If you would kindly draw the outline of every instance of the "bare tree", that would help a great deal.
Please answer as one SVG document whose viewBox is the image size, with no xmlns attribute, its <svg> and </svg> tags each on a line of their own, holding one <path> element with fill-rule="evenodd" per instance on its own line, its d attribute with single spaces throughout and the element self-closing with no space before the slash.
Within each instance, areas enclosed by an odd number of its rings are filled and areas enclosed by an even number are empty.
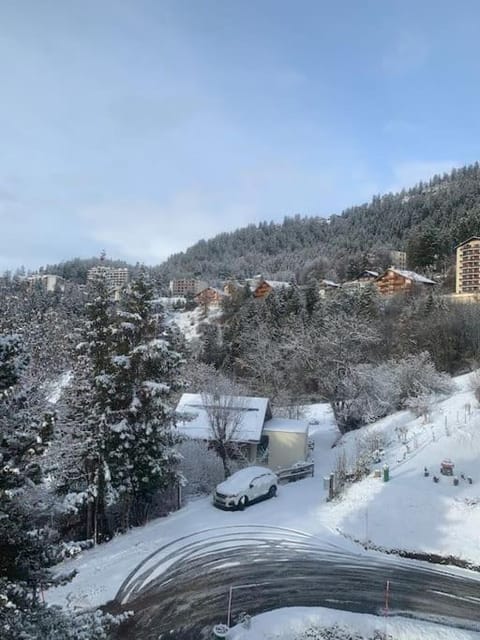
<svg viewBox="0 0 480 640">
<path fill-rule="evenodd" d="M 231 461 L 233 457 L 238 457 L 241 453 L 239 445 L 239 434 L 248 406 L 243 387 L 238 383 L 209 365 L 200 366 L 202 382 L 200 389 L 202 404 L 208 419 L 210 434 L 210 443 L 222 462 L 225 478 L 231 474 Z"/>
</svg>

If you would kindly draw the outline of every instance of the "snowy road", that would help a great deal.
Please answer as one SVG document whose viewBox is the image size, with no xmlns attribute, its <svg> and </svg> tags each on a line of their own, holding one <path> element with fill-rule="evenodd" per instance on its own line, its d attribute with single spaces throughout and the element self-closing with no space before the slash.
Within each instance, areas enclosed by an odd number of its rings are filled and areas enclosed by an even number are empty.
<svg viewBox="0 0 480 640">
<path fill-rule="evenodd" d="M 247 525 L 243 527 L 214 529 L 178 539 L 151 555 L 127 578 L 116 598 L 118 605 L 110 609 L 133 609 L 136 615 L 121 632 L 122 639 L 150 640 L 169 637 L 184 640 L 208 637 L 213 624 L 226 621 L 229 585 L 251 585 L 244 588 L 236 588 L 233 595 L 232 620 L 242 611 L 252 614 L 287 606 L 321 606 L 367 613 L 377 613 L 383 608 L 386 580 L 391 582 L 390 608 L 394 612 L 424 617 L 445 618 L 467 628 L 480 629 L 480 576 L 464 571 L 443 570 L 426 564 L 400 560 L 370 553 L 356 553 L 318 540 L 304 533 L 276 527 Z"/>
</svg>

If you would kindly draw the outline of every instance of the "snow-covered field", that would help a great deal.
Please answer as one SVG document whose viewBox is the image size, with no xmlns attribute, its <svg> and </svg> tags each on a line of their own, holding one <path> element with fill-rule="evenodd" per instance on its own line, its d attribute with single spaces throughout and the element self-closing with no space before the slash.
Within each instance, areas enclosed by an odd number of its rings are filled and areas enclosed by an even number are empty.
<svg viewBox="0 0 480 640">
<path fill-rule="evenodd" d="M 207 538 L 211 528 L 241 525 L 269 525 L 293 529 L 351 549 L 353 544 L 338 532 L 362 541 L 367 540 L 387 548 L 396 548 L 452 555 L 480 564 L 480 434 L 480 411 L 469 387 L 468 375 L 456 379 L 458 391 L 434 406 L 428 423 L 406 411 L 397 413 L 357 432 L 348 434 L 332 448 L 339 435 L 330 410 L 325 404 L 308 407 L 309 418 L 316 418 L 319 423 L 311 427 L 311 435 L 315 441 L 315 477 L 281 486 L 277 498 L 254 505 L 242 512 L 223 512 L 214 508 L 209 498 L 194 499 L 178 512 L 118 537 L 109 543 L 84 552 L 78 558 L 65 562 L 64 570 L 78 569 L 78 576 L 68 585 L 50 590 L 47 596 L 49 602 L 61 603 L 70 602 L 77 606 L 99 605 L 113 598 L 125 578 L 145 557 L 177 538 L 204 531 Z M 378 466 L 389 463 L 391 480 L 386 482 L 372 476 L 350 486 L 341 498 L 327 503 L 323 480 L 332 469 L 343 446 L 348 459 L 356 448 L 356 439 L 372 432 L 381 435 L 385 443 L 385 454 Z M 451 478 L 439 475 L 439 462 L 446 457 L 451 458 L 459 475 L 472 476 L 473 485 L 461 479 L 459 486 L 454 486 Z M 431 481 L 434 472 L 441 478 L 438 484 Z M 430 477 L 423 477 L 424 466 L 430 470 Z M 400 427 L 407 442 L 401 442 Z M 471 407 L 470 416 L 465 408 L 469 403 Z"/>
<path fill-rule="evenodd" d="M 217 320 L 222 314 L 221 307 L 213 305 L 209 307 L 206 316 L 203 307 L 198 307 L 191 311 L 168 311 L 167 316 L 168 322 L 176 324 L 185 336 L 185 338 L 189 341 L 193 340 L 199 337 L 198 328 L 204 322 L 211 322 Z"/>
<path fill-rule="evenodd" d="M 322 520 L 328 527 L 338 529 L 360 540 L 368 540 L 385 547 L 452 555 L 480 565 L 480 411 L 469 387 L 469 375 L 455 379 L 459 390 L 449 398 L 435 405 L 426 425 L 423 418 L 413 419 L 411 412 L 400 412 L 381 420 L 362 431 L 362 435 L 373 432 L 382 435 L 386 443 L 385 456 L 378 468 L 386 462 L 390 467 L 391 482 L 385 483 L 380 479 L 370 477 L 351 486 L 340 501 L 325 506 Z M 455 472 L 459 477 L 459 485 L 454 487 L 453 478 L 439 475 L 440 461 L 449 457 L 455 465 Z M 347 457 L 352 454 L 358 434 L 352 433 L 342 439 Z M 399 441 L 401 427 L 407 428 L 406 445 Z M 423 477 L 424 466 L 430 471 L 429 477 Z M 470 486 L 466 479 L 470 476 L 474 482 Z M 433 482 L 434 475 L 440 478 L 438 483 Z M 468 416 L 468 404 L 472 408 Z"/>
<path fill-rule="evenodd" d="M 239 625 L 229 631 L 228 640 L 323 640 L 328 638 L 337 640 L 368 640 L 374 638 L 386 638 L 393 640 L 474 640 L 480 639 L 480 633 L 446 627 L 435 623 L 423 622 L 395 616 L 382 618 L 374 615 L 353 613 L 323 608 L 285 608 L 255 616 L 252 620 L 249 629 Z M 329 629 L 333 635 L 326 635 Z"/>
</svg>

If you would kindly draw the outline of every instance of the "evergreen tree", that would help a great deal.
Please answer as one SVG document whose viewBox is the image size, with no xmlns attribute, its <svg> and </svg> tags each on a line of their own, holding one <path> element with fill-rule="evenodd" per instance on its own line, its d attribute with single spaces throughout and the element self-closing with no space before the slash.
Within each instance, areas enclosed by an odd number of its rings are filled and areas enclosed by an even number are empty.
<svg viewBox="0 0 480 640">
<path fill-rule="evenodd" d="M 423 268 L 431 266 L 435 264 L 441 252 L 441 245 L 438 231 L 432 227 L 428 227 L 422 231 L 414 234 L 410 239 L 407 246 L 407 262 L 410 268 Z"/>
<path fill-rule="evenodd" d="M 111 616 L 105 618 L 98 612 L 78 617 L 65 614 L 61 611 L 44 605 L 41 598 L 42 589 L 66 580 L 70 577 L 54 579 L 48 568 L 60 560 L 55 532 L 44 526 L 39 526 L 27 502 L 28 493 L 42 480 L 39 458 L 46 450 L 53 432 L 53 416 L 48 414 L 39 418 L 30 408 L 28 398 L 30 390 L 24 383 L 23 375 L 27 360 L 18 337 L 14 335 L 0 336 L 0 637 L 4 640 L 17 640 L 21 638 L 32 640 L 107 640 L 107 629 L 114 620 Z"/>
<path fill-rule="evenodd" d="M 305 302 L 307 313 L 311 316 L 319 302 L 320 298 L 319 291 L 319 286 L 318 281 L 314 278 L 309 278 L 305 291 Z"/>
<path fill-rule="evenodd" d="M 122 500 L 124 527 L 145 523 L 153 500 L 158 491 L 174 486 L 178 479 L 177 467 L 179 459 L 175 446 L 179 440 L 174 427 L 174 414 L 170 395 L 180 387 L 179 372 L 183 357 L 172 349 L 162 316 L 152 314 L 153 289 L 144 271 L 132 285 L 118 314 L 119 320 L 116 342 L 116 355 L 112 356 L 114 396 L 108 428 L 108 459 L 112 484 Z"/>
<path fill-rule="evenodd" d="M 71 383 L 65 397 L 61 428 L 64 443 L 71 443 L 71 450 L 65 458 L 60 475 L 59 491 L 65 495 L 65 506 L 75 512 L 80 510 L 83 516 L 84 528 L 83 535 L 96 543 L 112 535 L 107 519 L 107 507 L 117 499 L 111 481 L 111 474 L 108 465 L 108 423 L 114 400 L 114 368 L 112 357 L 116 332 L 114 309 L 104 276 L 100 275 L 90 285 L 86 319 L 82 331 L 83 340 L 77 347 L 78 354 Z"/>
</svg>

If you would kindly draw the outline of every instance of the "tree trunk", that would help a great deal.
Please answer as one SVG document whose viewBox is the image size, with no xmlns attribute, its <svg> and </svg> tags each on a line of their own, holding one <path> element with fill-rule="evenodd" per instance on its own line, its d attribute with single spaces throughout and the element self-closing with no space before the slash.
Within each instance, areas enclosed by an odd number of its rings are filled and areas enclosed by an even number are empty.
<svg viewBox="0 0 480 640">
<path fill-rule="evenodd" d="M 224 473 L 224 478 L 227 479 L 231 474 L 231 472 L 229 466 L 229 460 L 227 452 L 225 445 L 221 443 L 217 450 L 218 454 L 220 457 L 222 462 Z"/>
</svg>

